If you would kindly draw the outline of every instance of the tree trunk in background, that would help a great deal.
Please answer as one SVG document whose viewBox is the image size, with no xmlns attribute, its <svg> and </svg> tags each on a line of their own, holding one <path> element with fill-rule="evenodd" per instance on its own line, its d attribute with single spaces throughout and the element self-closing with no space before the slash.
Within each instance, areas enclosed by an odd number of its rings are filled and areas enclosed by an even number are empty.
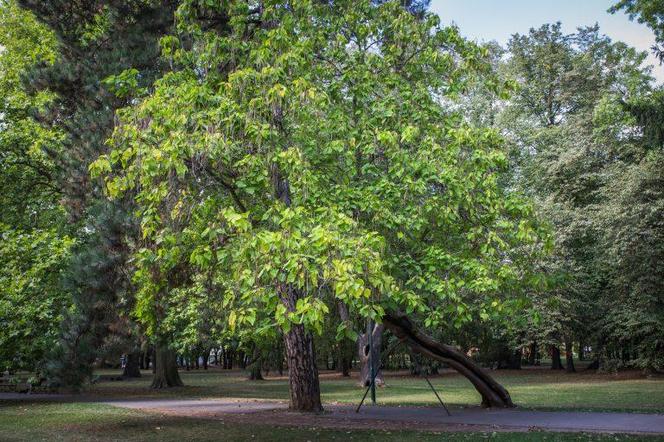
<svg viewBox="0 0 664 442">
<path fill-rule="evenodd" d="M 508 368 L 511 369 L 521 369 L 522 363 L 522 356 L 523 356 L 521 347 L 512 352 L 509 362 Z"/>
<path fill-rule="evenodd" d="M 350 377 L 350 372 L 355 345 L 348 345 L 353 343 L 349 339 L 345 339 L 338 343 L 338 351 L 339 353 L 338 358 L 338 367 L 343 377 Z M 348 309 L 346 305 L 343 302 L 337 301 L 338 311 L 341 321 L 345 323 L 348 328 L 352 326 Z"/>
<path fill-rule="evenodd" d="M 344 355 L 342 355 L 339 362 L 340 370 L 342 377 L 350 377 L 350 364 L 348 358 Z"/>
<path fill-rule="evenodd" d="M 533 367 L 536 363 L 537 359 L 538 346 L 536 342 L 532 342 L 530 345 L 529 357 L 528 358 L 528 364 Z"/>
<path fill-rule="evenodd" d="M 257 347 L 253 352 L 253 360 L 250 365 L 249 368 L 250 371 L 249 380 L 264 380 L 262 375 L 261 368 L 262 363 L 261 354 Z"/>
<path fill-rule="evenodd" d="M 284 341 L 287 355 L 288 367 L 290 402 L 289 406 L 290 410 L 317 412 L 322 410 L 318 372 L 316 361 L 313 337 L 302 324 L 292 324 L 289 331 L 284 334 Z M 300 296 L 299 292 L 289 285 L 280 287 L 280 297 L 289 312 L 295 311 L 296 303 Z"/>
<path fill-rule="evenodd" d="M 572 373 L 576 371 L 574 366 L 572 342 L 566 339 L 565 343 L 566 365 L 566 370 L 568 373 Z"/>
<path fill-rule="evenodd" d="M 261 366 L 260 361 L 255 362 L 250 368 L 250 373 L 249 380 L 264 380 L 263 375 L 262 377 Z"/>
<path fill-rule="evenodd" d="M 141 378 L 140 366 L 141 356 L 141 352 L 134 352 L 126 355 L 126 361 L 125 366 L 122 373 L 122 377 L 127 378 Z"/>
<path fill-rule="evenodd" d="M 584 349 L 585 345 L 583 341 L 579 341 L 579 346 L 578 357 L 579 361 L 584 361 L 585 359 L 585 354 Z"/>
<path fill-rule="evenodd" d="M 551 348 L 551 356 L 552 360 L 551 369 L 557 370 L 559 369 L 563 369 L 559 347 L 556 345 L 552 345 Z"/>
<path fill-rule="evenodd" d="M 380 386 L 384 386 L 384 378 L 380 369 L 382 336 L 385 326 L 384 324 L 375 324 L 371 331 L 368 323 L 366 332 L 358 338 L 358 354 L 360 365 L 360 373 L 359 384 L 365 387 L 369 386 L 371 382 L 371 368 L 369 362 L 370 358 L 369 351 L 369 333 L 372 333 L 373 345 L 372 364 L 374 368 L 374 373 L 377 373 L 375 380 L 375 385 Z"/>
<path fill-rule="evenodd" d="M 514 407 L 508 391 L 498 383 L 462 352 L 454 347 L 437 342 L 417 329 L 407 317 L 403 315 L 386 314 L 383 318 L 384 325 L 398 338 L 415 352 L 443 362 L 459 372 L 471 382 L 482 397 L 482 406 L 503 408 Z"/>
<path fill-rule="evenodd" d="M 151 388 L 156 389 L 184 386 L 179 375 L 178 370 L 176 356 L 174 351 L 163 345 L 155 345 L 155 356 L 153 362 L 154 362 L 155 370 Z"/>
</svg>

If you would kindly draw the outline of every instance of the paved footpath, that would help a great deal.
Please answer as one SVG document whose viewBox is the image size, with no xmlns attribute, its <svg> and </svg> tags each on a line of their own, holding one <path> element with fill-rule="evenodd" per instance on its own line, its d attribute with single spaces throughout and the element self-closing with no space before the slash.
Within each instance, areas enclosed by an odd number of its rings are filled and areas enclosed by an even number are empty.
<svg viewBox="0 0 664 442">
<path fill-rule="evenodd" d="M 566 412 L 536 411 L 513 409 L 494 409 L 486 410 L 478 408 L 451 409 L 452 416 L 447 416 L 443 408 L 423 407 L 366 406 L 357 414 L 354 407 L 347 405 L 325 405 L 326 413 L 317 416 L 318 422 L 333 421 L 354 421 L 367 424 L 371 422 L 396 424 L 403 423 L 411 426 L 417 423 L 443 428 L 447 425 L 461 425 L 491 427 L 499 429 L 521 431 L 532 429 L 554 431 L 664 434 L 664 414 L 650 414 L 599 412 Z M 239 399 L 207 399 L 195 400 L 163 399 L 155 400 L 142 400 L 110 401 L 104 403 L 120 407 L 170 413 L 182 416 L 221 415 L 284 411 L 288 407 L 284 402 L 262 401 L 254 401 Z"/>
</svg>

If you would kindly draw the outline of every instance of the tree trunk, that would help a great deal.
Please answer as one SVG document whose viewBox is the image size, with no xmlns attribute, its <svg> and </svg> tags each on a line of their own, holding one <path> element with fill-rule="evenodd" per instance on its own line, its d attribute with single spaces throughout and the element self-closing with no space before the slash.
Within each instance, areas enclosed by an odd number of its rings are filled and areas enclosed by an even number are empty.
<svg viewBox="0 0 664 442">
<path fill-rule="evenodd" d="M 385 326 L 384 324 L 374 324 L 373 330 L 369 329 L 371 322 L 367 326 L 367 331 L 358 338 L 358 353 L 360 364 L 360 373 L 359 384 L 364 387 L 370 386 L 371 380 L 371 367 L 369 363 L 371 359 L 374 370 L 377 374 L 375 378 L 375 386 L 384 386 L 384 381 L 380 365 L 381 365 L 381 352 L 382 336 Z M 371 357 L 369 347 L 369 333 L 372 333 L 373 349 Z"/>
<path fill-rule="evenodd" d="M 290 396 L 290 409 L 300 411 L 312 411 L 317 412 L 322 410 L 318 372 L 315 361 L 313 338 L 310 333 L 305 330 L 303 325 L 298 324 L 294 324 L 284 337 L 288 361 L 288 368 Z"/>
<path fill-rule="evenodd" d="M 551 369 L 557 370 L 562 369 L 563 369 L 559 347 L 556 345 L 552 345 L 551 348 L 551 356 L 552 360 Z"/>
<path fill-rule="evenodd" d="M 249 380 L 264 380 L 261 370 L 262 363 L 261 354 L 260 350 L 255 346 L 253 353 L 253 360 L 249 367 L 250 374 L 249 376 Z"/>
<path fill-rule="evenodd" d="M 572 373 L 576 371 L 574 366 L 572 342 L 566 339 L 565 343 L 566 365 L 566 370 L 568 373 Z"/>
<path fill-rule="evenodd" d="M 579 346 L 578 357 L 579 361 L 584 361 L 585 359 L 585 349 L 584 351 L 585 345 L 583 341 L 580 341 L 578 342 Z"/>
<path fill-rule="evenodd" d="M 292 410 L 318 412 L 322 410 L 318 372 L 316 361 L 313 337 L 301 324 L 292 324 L 289 331 L 283 334 L 288 363 L 288 367 L 290 402 L 289 408 Z M 289 286 L 283 286 L 280 291 L 280 297 L 288 311 L 294 311 L 299 295 L 298 291 Z"/>
<path fill-rule="evenodd" d="M 522 355 L 522 350 L 523 349 L 519 348 L 512 351 L 508 366 L 509 369 L 521 369 L 523 353 Z"/>
<path fill-rule="evenodd" d="M 383 323 L 392 333 L 415 352 L 445 363 L 467 378 L 471 382 L 482 397 L 482 406 L 502 408 L 514 407 L 509 394 L 506 389 L 499 384 L 488 374 L 463 353 L 454 347 L 436 342 L 430 337 L 420 332 L 406 316 L 400 315 L 386 314 L 383 318 Z"/>
<path fill-rule="evenodd" d="M 340 366 L 340 371 L 342 375 L 342 377 L 350 377 L 350 366 L 349 359 L 344 355 L 342 355 L 339 362 Z"/>
<path fill-rule="evenodd" d="M 178 372 L 177 361 L 175 352 L 166 346 L 160 345 L 155 345 L 155 356 L 153 360 L 155 370 L 151 388 L 156 389 L 160 389 L 173 387 L 184 386 Z"/>
<path fill-rule="evenodd" d="M 537 358 L 538 347 L 537 342 L 531 342 L 529 350 L 528 363 L 530 366 L 534 366 L 536 364 Z"/>
<path fill-rule="evenodd" d="M 349 339 L 345 339 L 339 343 L 338 347 L 339 353 L 339 360 L 338 367 L 343 377 L 350 377 L 350 372 L 355 344 Z M 345 323 L 346 327 L 351 327 L 352 325 L 348 308 L 342 301 L 337 301 L 338 311 L 341 321 Z"/>
<path fill-rule="evenodd" d="M 293 410 L 318 412 L 322 410 L 320 394 L 320 389 L 313 337 L 301 324 L 291 324 L 290 329 L 284 335 L 284 340 L 288 362 L 290 403 L 289 408 Z M 291 199 L 289 182 L 281 173 L 277 164 L 273 163 L 270 167 L 270 173 L 275 199 L 279 200 L 287 207 L 291 207 Z M 289 312 L 294 312 L 296 308 L 296 303 L 302 295 L 289 284 L 279 285 L 279 295 L 281 301 Z"/>
<path fill-rule="evenodd" d="M 134 352 L 126 355 L 126 362 L 122 373 L 122 377 L 127 378 L 140 378 L 141 376 L 140 368 L 141 356 L 141 352 Z"/>
<path fill-rule="evenodd" d="M 261 370 L 261 366 L 260 362 L 255 362 L 250 368 L 250 373 L 249 380 L 264 380 Z"/>
</svg>

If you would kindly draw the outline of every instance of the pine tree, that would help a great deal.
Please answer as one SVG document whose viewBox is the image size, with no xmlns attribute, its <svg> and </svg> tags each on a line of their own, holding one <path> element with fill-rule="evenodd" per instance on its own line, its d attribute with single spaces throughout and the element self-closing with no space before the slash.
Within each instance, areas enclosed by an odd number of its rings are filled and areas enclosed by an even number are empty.
<svg viewBox="0 0 664 442">
<path fill-rule="evenodd" d="M 107 151 L 106 142 L 114 128 L 115 110 L 130 103 L 134 92 L 150 86 L 166 65 L 160 58 L 159 38 L 173 28 L 175 2 L 143 0 L 109 1 L 88 0 L 79 2 L 63 1 L 19 0 L 21 5 L 32 12 L 55 33 L 58 43 L 57 63 L 40 65 L 32 71 L 26 82 L 36 94 L 46 90 L 56 95 L 55 102 L 37 116 L 44 127 L 57 129 L 63 134 L 62 149 L 51 153 L 51 159 L 57 166 L 56 179 L 73 234 L 81 240 L 67 269 L 66 285 L 74 298 L 74 306 L 63 323 L 59 356 L 51 364 L 51 374 L 57 383 L 79 388 L 91 372 L 91 367 L 104 340 L 111 332 L 111 325 L 123 322 L 118 312 L 126 311 L 121 305 L 131 293 L 126 292 L 130 286 L 126 260 L 129 252 L 136 240 L 127 218 L 132 208 L 124 201 L 106 202 L 98 184 L 90 179 L 88 168 L 91 162 Z M 128 84 L 105 81 L 112 76 L 120 75 L 133 68 L 135 82 Z"/>
</svg>

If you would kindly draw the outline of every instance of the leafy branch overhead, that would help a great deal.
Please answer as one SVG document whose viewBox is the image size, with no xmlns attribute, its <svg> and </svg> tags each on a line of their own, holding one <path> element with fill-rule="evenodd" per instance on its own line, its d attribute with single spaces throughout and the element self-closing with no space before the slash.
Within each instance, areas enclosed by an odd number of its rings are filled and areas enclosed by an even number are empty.
<svg viewBox="0 0 664 442">
<path fill-rule="evenodd" d="M 195 275 L 204 275 L 232 300 L 232 326 L 243 324 L 242 312 L 259 313 L 260 324 L 278 324 L 287 331 L 291 322 L 320 330 L 325 316 L 337 299 L 362 316 L 380 318 L 386 309 L 422 312 L 431 326 L 445 320 L 460 324 L 496 309 L 530 270 L 521 264 L 525 256 L 539 253 L 546 236 L 525 200 L 498 185 L 508 163 L 502 139 L 494 130 L 469 126 L 445 104 L 455 99 L 471 80 L 486 71 L 485 50 L 461 38 L 456 28 L 441 27 L 436 15 L 418 19 L 393 2 L 375 6 L 367 2 L 324 5 L 303 1 L 293 3 L 289 11 L 267 2 L 260 15 L 260 24 L 247 23 L 247 4 L 229 2 L 229 35 L 203 29 L 196 18 L 208 5 L 187 2 L 178 12 L 180 36 L 165 37 L 162 45 L 178 69 L 158 81 L 152 94 L 119 113 L 120 122 L 111 140 L 114 150 L 91 165 L 92 173 L 105 176 L 108 194 L 116 198 L 131 191 L 139 208 L 143 235 L 149 245 L 139 253 L 139 299 L 157 302 L 173 288 L 190 285 Z M 280 299 L 285 284 L 305 293 L 291 312 Z M 158 324 L 148 303 L 138 313 L 145 322 Z M 186 267 L 186 275 L 173 282 L 174 271 Z"/>
</svg>

